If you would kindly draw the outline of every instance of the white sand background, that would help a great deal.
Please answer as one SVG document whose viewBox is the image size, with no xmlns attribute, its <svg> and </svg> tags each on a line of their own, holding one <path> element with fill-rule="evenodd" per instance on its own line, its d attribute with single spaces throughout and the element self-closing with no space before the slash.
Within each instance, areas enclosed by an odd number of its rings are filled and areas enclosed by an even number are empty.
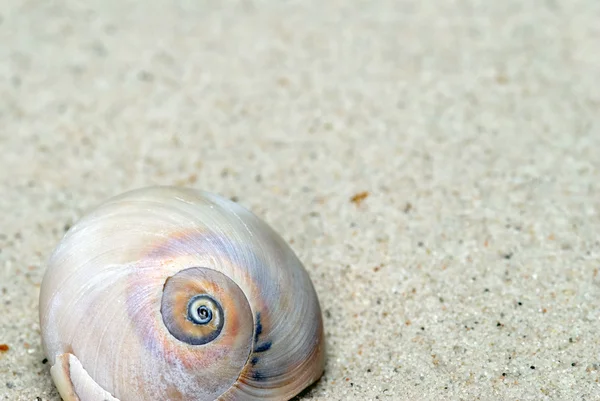
<svg viewBox="0 0 600 401">
<path fill-rule="evenodd" d="M 40 345 L 37 299 L 45 261 L 69 225 L 104 199 L 130 189 L 158 183 L 191 186 L 233 197 L 271 224 L 292 245 L 313 278 L 325 316 L 328 357 L 325 376 L 298 399 L 327 400 L 600 400 L 600 2 L 596 0 L 411 1 L 241 1 L 1 0 L 0 7 L 0 343 L 9 347 L 0 353 L 0 400 L 58 400 Z M 369 192 L 362 202 L 350 202 L 354 194 Z"/>
</svg>

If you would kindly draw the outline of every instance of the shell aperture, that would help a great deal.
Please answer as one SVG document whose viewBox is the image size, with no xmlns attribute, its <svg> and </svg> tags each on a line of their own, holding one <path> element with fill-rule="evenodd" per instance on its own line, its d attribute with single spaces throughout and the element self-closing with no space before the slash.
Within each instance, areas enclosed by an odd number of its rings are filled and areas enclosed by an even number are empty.
<svg viewBox="0 0 600 401">
<path fill-rule="evenodd" d="M 308 274 L 288 244 L 263 221 L 237 204 L 214 194 L 197 190 L 168 187 L 150 187 L 129 192 L 107 200 L 85 216 L 69 230 L 50 258 L 40 292 L 40 320 L 44 350 L 52 366 L 52 377 L 63 399 L 85 401 L 103 400 L 132 401 L 153 399 L 178 400 L 289 400 L 322 376 L 324 365 L 323 323 L 318 298 Z"/>
</svg>

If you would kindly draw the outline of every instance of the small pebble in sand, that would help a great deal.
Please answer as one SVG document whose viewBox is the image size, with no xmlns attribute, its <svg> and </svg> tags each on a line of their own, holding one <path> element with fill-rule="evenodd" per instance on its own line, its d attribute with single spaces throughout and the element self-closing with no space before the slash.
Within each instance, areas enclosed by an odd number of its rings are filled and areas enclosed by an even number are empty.
<svg viewBox="0 0 600 401">
<path fill-rule="evenodd" d="M 360 192 L 351 197 L 350 201 L 358 206 L 369 196 L 369 193 L 366 191 L 362 191 L 364 192 Z"/>
<path fill-rule="evenodd" d="M 0 352 L 6 352 L 10 349 L 8 345 L 6 344 L 0 344 Z"/>
</svg>

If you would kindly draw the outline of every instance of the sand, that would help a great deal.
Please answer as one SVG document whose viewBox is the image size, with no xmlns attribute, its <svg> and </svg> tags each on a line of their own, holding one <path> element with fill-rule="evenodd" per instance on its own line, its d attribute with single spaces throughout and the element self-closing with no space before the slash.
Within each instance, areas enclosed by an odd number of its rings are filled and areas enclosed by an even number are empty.
<svg viewBox="0 0 600 401">
<path fill-rule="evenodd" d="M 3 0 L 0 5 L 0 345 L 0 386 L 0 400 L 58 400 L 41 347 L 37 303 L 45 261 L 68 227 L 97 203 L 124 191 L 154 184 L 199 187 L 234 199 L 271 224 L 291 245 L 306 266 L 318 292 L 325 320 L 327 358 L 326 375 L 298 399 L 330 400 L 600 400 L 600 23 L 600 2 L 595 0 L 417 1 L 251 1 L 229 2 L 150 0 L 142 2 L 115 0 L 66 1 Z"/>
</svg>

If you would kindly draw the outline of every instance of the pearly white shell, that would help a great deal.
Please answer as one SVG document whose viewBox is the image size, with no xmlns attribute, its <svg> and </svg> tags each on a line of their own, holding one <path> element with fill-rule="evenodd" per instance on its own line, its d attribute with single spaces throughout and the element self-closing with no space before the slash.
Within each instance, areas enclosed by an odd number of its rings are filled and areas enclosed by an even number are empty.
<svg viewBox="0 0 600 401">
<path fill-rule="evenodd" d="M 51 375 L 63 399 L 84 401 L 191 400 L 289 400 L 322 376 L 324 365 L 323 321 L 317 295 L 308 274 L 288 244 L 263 221 L 236 203 L 203 191 L 170 187 L 151 187 L 128 192 L 108 200 L 89 213 L 70 229 L 52 254 L 42 283 L 40 297 L 40 321 L 43 347 L 51 365 Z"/>
</svg>

